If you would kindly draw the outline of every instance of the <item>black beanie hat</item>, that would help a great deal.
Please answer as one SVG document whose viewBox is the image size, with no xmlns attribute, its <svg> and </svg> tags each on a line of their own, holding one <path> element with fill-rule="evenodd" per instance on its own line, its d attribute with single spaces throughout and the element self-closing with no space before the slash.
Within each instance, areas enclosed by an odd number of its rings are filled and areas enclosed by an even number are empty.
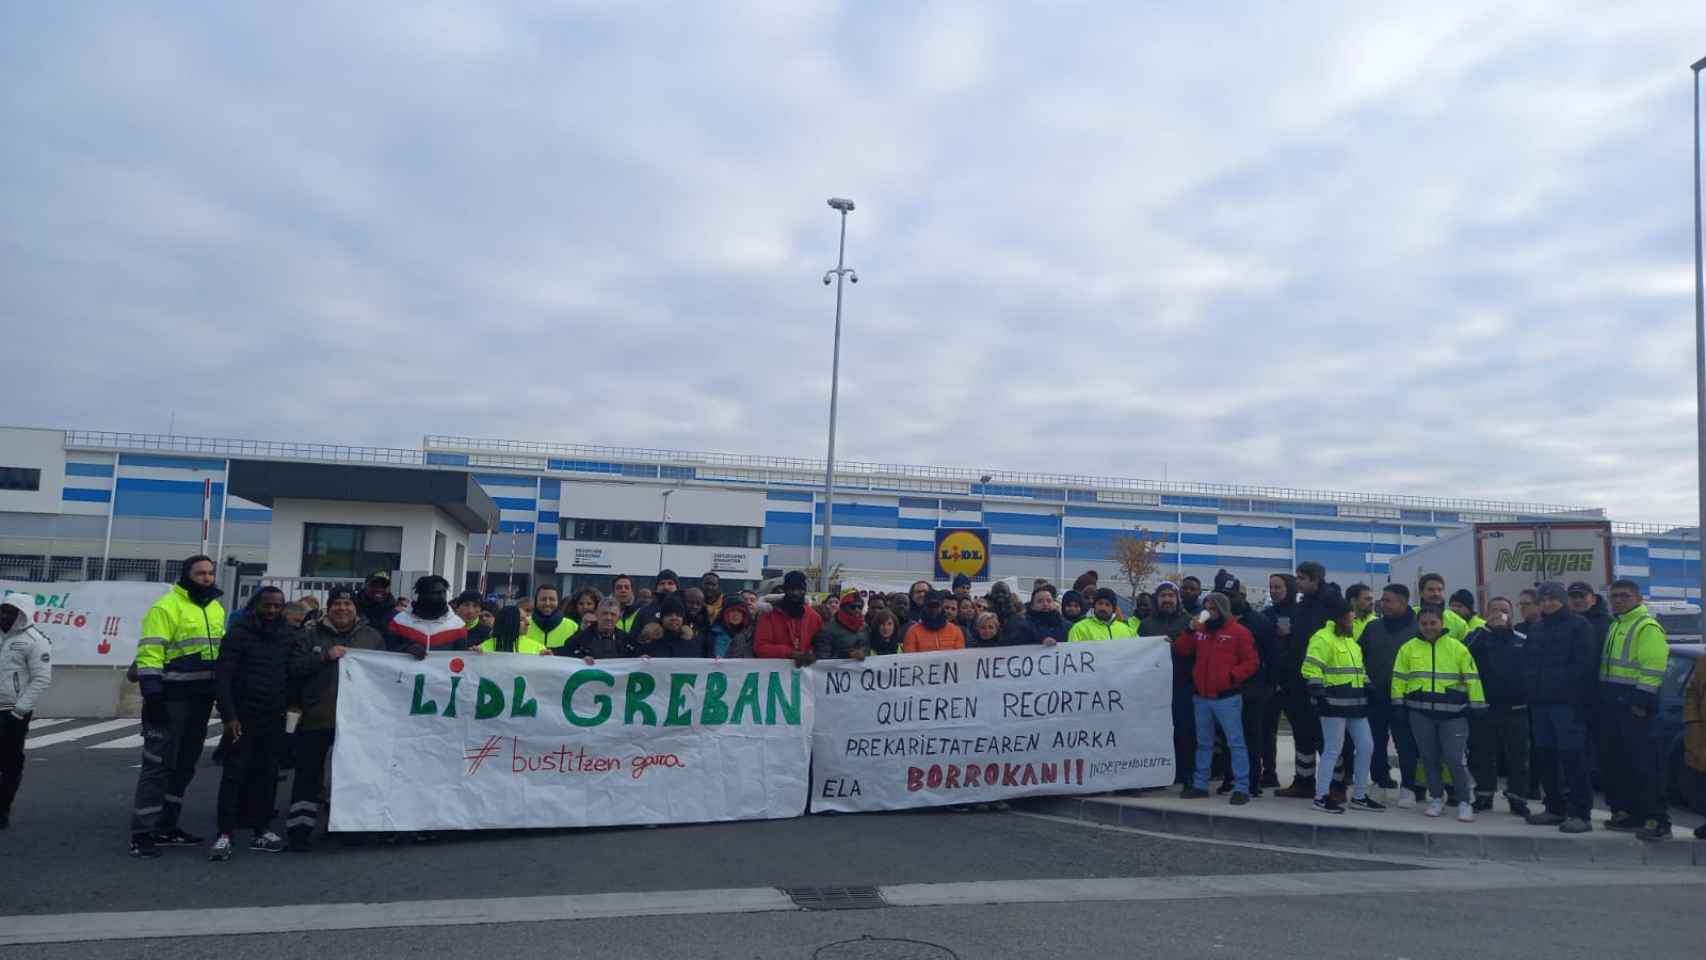
<svg viewBox="0 0 1706 960">
<path fill-rule="evenodd" d="M 969 588 L 972 584 L 972 578 L 965 574 L 961 573 L 956 575 L 953 579 L 952 584 L 953 588 L 957 590 L 960 586 L 965 586 Z"/>
<path fill-rule="evenodd" d="M 1069 590 L 1061 595 L 1061 601 L 1062 606 L 1068 603 L 1073 603 L 1077 605 L 1081 608 L 1085 607 L 1086 603 L 1083 594 L 1076 590 Z"/>
<path fill-rule="evenodd" d="M 659 602 L 659 618 L 671 615 L 676 615 L 685 617 L 686 611 L 685 605 L 681 598 L 675 593 L 668 593 Z"/>
<path fill-rule="evenodd" d="M 1459 589 L 1451 594 L 1450 599 L 1452 602 L 1459 603 L 1472 612 L 1475 610 L 1475 595 L 1470 591 L 1466 589 Z"/>
<path fill-rule="evenodd" d="M 798 590 L 809 590 L 808 581 L 803 571 L 793 570 L 786 574 L 783 581 L 783 591 Z"/>
<path fill-rule="evenodd" d="M 452 606 L 459 606 L 465 603 L 473 603 L 480 606 L 483 597 L 476 591 L 472 590 L 465 590 L 456 596 L 452 603 Z"/>
<path fill-rule="evenodd" d="M 414 585 L 414 593 L 418 595 L 437 588 L 448 592 L 449 584 L 445 578 L 435 575 L 427 575 L 418 578 Z"/>
<path fill-rule="evenodd" d="M 1116 592 L 1110 588 L 1104 587 L 1100 587 L 1094 593 L 1093 598 L 1095 602 L 1100 602 L 1105 601 L 1114 605 L 1117 609 L 1118 603 L 1118 598 Z"/>
<path fill-rule="evenodd" d="M 1230 597 L 1238 588 L 1240 582 L 1223 567 L 1217 573 L 1214 579 L 1213 591 Z"/>
<path fill-rule="evenodd" d="M 333 603 L 341 599 L 349 600 L 353 603 L 356 599 L 355 593 L 351 588 L 344 586 L 330 588 L 327 595 L 326 606 L 328 607 Z"/>
<path fill-rule="evenodd" d="M 679 578 L 675 571 L 666 568 L 659 571 L 653 583 L 667 580 L 675 582 L 679 585 Z"/>
</svg>

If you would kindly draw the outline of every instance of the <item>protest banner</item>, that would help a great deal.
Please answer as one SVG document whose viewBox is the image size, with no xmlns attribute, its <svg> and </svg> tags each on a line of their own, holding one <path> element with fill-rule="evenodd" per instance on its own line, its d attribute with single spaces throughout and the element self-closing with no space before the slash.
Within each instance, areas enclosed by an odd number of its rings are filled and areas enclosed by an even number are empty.
<svg viewBox="0 0 1706 960">
<path fill-rule="evenodd" d="M 811 810 L 853 812 L 990 801 L 1046 794 L 1080 794 L 1171 784 L 1175 776 L 1171 716 L 1171 664 L 1168 644 L 1160 638 L 1133 638 L 1086 644 L 991 648 L 817 663 L 809 671 L 815 714 L 812 742 Z"/>
<path fill-rule="evenodd" d="M 372 831 L 587 826 L 799 817 L 805 809 L 812 706 L 804 673 L 785 660 L 610 660 L 590 666 L 577 659 L 504 654 L 432 654 L 420 662 L 400 654 L 354 651 L 341 659 L 330 824 L 334 831 Z"/>
<path fill-rule="evenodd" d="M 107 581 L 28 582 L 0 580 L 0 591 L 16 591 L 31 594 L 35 601 L 34 623 L 53 643 L 53 658 L 58 665 L 127 667 L 134 659 L 142 622 L 151 605 L 167 592 L 171 585 L 159 583 Z"/>
</svg>

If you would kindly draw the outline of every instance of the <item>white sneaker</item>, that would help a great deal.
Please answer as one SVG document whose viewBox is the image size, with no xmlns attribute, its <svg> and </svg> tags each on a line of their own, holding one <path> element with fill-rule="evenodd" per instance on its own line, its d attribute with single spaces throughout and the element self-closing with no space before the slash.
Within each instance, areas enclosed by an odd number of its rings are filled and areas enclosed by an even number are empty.
<svg viewBox="0 0 1706 960">
<path fill-rule="evenodd" d="M 1460 822 L 1473 822 L 1475 817 L 1472 803 L 1459 803 L 1457 819 Z"/>
<path fill-rule="evenodd" d="M 1412 809 L 1416 804 L 1416 800 L 1412 791 L 1401 786 L 1397 791 L 1396 806 L 1400 809 Z"/>
<path fill-rule="evenodd" d="M 216 839 L 210 852 L 209 860 L 215 862 L 226 861 L 231 858 L 233 850 L 233 844 L 229 834 L 220 834 Z"/>
<path fill-rule="evenodd" d="M 1425 816 L 1438 818 L 1442 815 L 1444 802 L 1443 798 L 1430 799 L 1425 812 Z"/>
</svg>

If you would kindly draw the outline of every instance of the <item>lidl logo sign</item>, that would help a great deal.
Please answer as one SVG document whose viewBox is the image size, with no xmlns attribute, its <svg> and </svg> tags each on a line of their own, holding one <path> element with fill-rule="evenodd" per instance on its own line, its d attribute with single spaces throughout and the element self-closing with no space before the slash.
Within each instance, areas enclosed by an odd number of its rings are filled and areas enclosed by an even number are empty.
<svg viewBox="0 0 1706 960">
<path fill-rule="evenodd" d="M 990 546 L 990 534 L 988 528 L 936 528 L 935 567 L 936 579 L 950 579 L 961 574 L 974 578 L 985 577 L 989 574 Z"/>
</svg>

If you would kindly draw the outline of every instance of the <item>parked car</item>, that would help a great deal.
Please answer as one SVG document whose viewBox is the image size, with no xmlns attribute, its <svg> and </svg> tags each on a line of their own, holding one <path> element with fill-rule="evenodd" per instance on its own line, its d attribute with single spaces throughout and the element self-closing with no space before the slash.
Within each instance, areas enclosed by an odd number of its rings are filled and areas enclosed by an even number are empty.
<svg viewBox="0 0 1706 960">
<path fill-rule="evenodd" d="M 1683 695 L 1687 682 L 1695 670 L 1706 669 L 1706 643 L 1671 644 L 1666 675 L 1659 692 L 1664 765 L 1664 794 L 1672 804 L 1687 806 L 1690 798 L 1686 797 L 1689 779 L 1683 775 L 1684 738 L 1686 727 L 1683 716 Z"/>
</svg>

